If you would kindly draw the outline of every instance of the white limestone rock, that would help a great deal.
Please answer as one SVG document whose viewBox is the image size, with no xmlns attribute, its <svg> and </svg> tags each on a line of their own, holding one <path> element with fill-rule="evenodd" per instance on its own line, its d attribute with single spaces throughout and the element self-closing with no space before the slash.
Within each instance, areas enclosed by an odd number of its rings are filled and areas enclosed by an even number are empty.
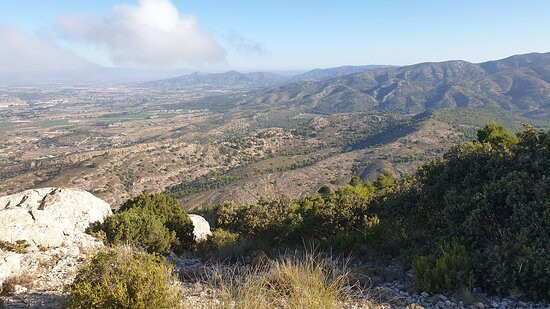
<svg viewBox="0 0 550 309">
<path fill-rule="evenodd" d="M 201 216 L 193 214 L 189 214 L 189 216 L 194 226 L 194 230 L 193 232 L 195 237 L 195 241 L 200 242 L 206 240 L 208 236 L 212 234 L 210 228 L 210 226 L 206 219 L 205 219 Z"/>
<path fill-rule="evenodd" d="M 54 288 L 62 285 L 68 277 L 76 268 L 76 263 L 64 266 L 61 274 L 54 278 L 48 276 L 55 274 L 56 266 L 61 265 L 65 262 L 80 260 L 88 252 L 104 244 L 84 231 L 95 221 L 103 221 L 105 217 L 112 214 L 109 204 L 85 191 L 61 188 L 40 188 L 21 192 L 16 194 L 0 197 L 0 240 L 12 243 L 21 240 L 26 241 L 30 246 L 27 253 L 18 253 L 0 250 L 0 284 L 9 277 L 25 274 L 43 281 L 44 288 Z"/>
<path fill-rule="evenodd" d="M 40 247 L 45 248 L 62 246 L 73 247 L 95 247 L 97 241 L 85 232 L 92 222 L 103 221 L 105 217 L 112 214 L 109 204 L 85 191 L 61 188 L 41 188 L 1 197 L 0 198 L 0 240 L 12 242 L 19 240 L 25 240 L 34 248 Z"/>
</svg>

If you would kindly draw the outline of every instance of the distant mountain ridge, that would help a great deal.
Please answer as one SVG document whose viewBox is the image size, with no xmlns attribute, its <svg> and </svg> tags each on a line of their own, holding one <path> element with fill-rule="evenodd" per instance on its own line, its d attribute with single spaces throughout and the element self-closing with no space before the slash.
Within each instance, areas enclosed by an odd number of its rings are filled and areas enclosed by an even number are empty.
<svg viewBox="0 0 550 309">
<path fill-rule="evenodd" d="M 397 66 L 383 65 L 363 65 L 361 66 L 342 66 L 323 69 L 318 68 L 304 73 L 293 76 L 290 79 L 291 82 L 295 82 L 311 80 L 318 80 L 331 77 L 335 77 L 340 76 L 368 71 L 386 68 L 395 67 Z"/>
<path fill-rule="evenodd" d="M 141 87 L 164 88 L 198 87 L 199 86 L 207 87 L 240 88 L 251 88 L 249 89 L 276 87 L 284 84 L 310 80 L 320 80 L 326 78 L 340 76 L 377 69 L 391 67 L 384 65 L 366 65 L 362 66 L 344 66 L 322 69 L 316 69 L 300 74 L 292 76 L 285 76 L 270 72 L 258 72 L 242 73 L 234 70 L 222 73 L 209 73 L 197 72 L 172 78 L 143 82 L 137 85 Z"/>
<path fill-rule="evenodd" d="M 378 69 L 324 79 L 287 84 L 277 88 L 234 99 L 233 106 L 244 108 L 263 108 L 267 107 L 294 108 L 317 113 L 335 113 L 365 111 L 383 111 L 410 114 L 417 113 L 432 109 L 486 106 L 497 106 L 507 110 L 521 113 L 531 117 L 546 118 L 550 117 L 550 53 L 533 53 L 524 55 L 518 55 L 503 59 L 476 64 L 460 60 L 443 62 L 423 63 L 403 67 Z"/>
<path fill-rule="evenodd" d="M 177 77 L 141 83 L 138 86 L 145 87 L 150 87 L 171 88 L 195 86 L 220 87 L 249 87 L 253 88 L 260 87 L 266 87 L 281 84 L 287 80 L 287 77 L 273 73 L 267 72 L 260 72 L 242 73 L 233 70 L 223 73 L 207 73 L 197 72 Z"/>
</svg>

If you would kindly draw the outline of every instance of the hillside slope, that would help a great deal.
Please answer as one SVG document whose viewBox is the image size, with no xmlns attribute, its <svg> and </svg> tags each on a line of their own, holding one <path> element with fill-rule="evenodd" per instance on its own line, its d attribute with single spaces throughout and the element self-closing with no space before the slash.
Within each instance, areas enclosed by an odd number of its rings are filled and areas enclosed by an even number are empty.
<svg viewBox="0 0 550 309">
<path fill-rule="evenodd" d="M 534 118 L 548 118 L 550 114 L 550 53 L 534 54 L 519 55 L 500 60 L 476 64 L 463 61 L 452 61 L 433 63 L 423 63 L 404 67 L 380 69 L 315 81 L 307 81 L 285 85 L 275 89 L 233 98 L 231 107 L 248 108 L 264 108 L 275 107 L 293 108 L 318 113 L 334 113 L 368 111 L 398 112 L 409 114 L 433 109 L 490 106 L 496 106 Z M 201 102 L 212 108 L 222 107 L 216 100 Z"/>
</svg>

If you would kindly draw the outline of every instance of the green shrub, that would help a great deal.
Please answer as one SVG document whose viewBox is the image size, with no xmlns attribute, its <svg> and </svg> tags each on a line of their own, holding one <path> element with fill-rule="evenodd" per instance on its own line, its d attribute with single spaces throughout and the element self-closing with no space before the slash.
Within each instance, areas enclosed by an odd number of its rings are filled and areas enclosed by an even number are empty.
<svg viewBox="0 0 550 309">
<path fill-rule="evenodd" d="M 105 219 L 104 223 L 93 227 L 92 230 L 97 233 L 103 232 L 105 242 L 110 245 L 124 245 L 141 248 L 150 253 L 167 253 L 178 240 L 174 232 L 170 232 L 164 225 L 162 221 L 150 211 L 136 208 L 117 213 Z"/>
<path fill-rule="evenodd" d="M 239 236 L 239 234 L 230 232 L 222 229 L 215 229 L 205 242 L 215 248 L 218 248 L 228 244 L 231 244 L 236 242 Z"/>
<path fill-rule="evenodd" d="M 277 248 L 313 243 L 340 251 L 369 252 L 397 256 L 408 265 L 414 262 L 418 284 L 430 292 L 458 288 L 470 283 L 496 293 L 518 293 L 542 299 L 550 299 L 548 272 L 550 265 L 550 231 L 547 227 L 550 219 L 550 134 L 526 125 L 523 131 L 515 135 L 496 125 L 489 125 L 479 131 L 478 141 L 461 143 L 446 152 L 443 157 L 420 167 L 414 175 L 396 179 L 389 173 L 381 173 L 375 183 L 361 183 L 357 177 L 349 184 L 334 191 L 323 188 L 321 194 L 294 200 L 282 199 L 271 201 L 263 200 L 253 205 L 238 205 L 234 203 L 225 203 L 213 208 L 210 213 L 217 227 L 239 235 L 236 242 L 244 252 L 253 244 Z M 455 244 L 433 253 L 436 247 L 444 243 Z"/>
<path fill-rule="evenodd" d="M 116 245 L 123 244 L 142 248 L 150 252 L 163 253 L 170 251 L 181 252 L 194 249 L 195 242 L 193 232 L 194 227 L 188 215 L 181 207 L 180 203 L 175 199 L 160 193 L 152 194 L 144 193 L 124 203 L 117 213 L 106 219 L 104 223 L 96 223 L 89 230 L 94 235 L 102 237 L 107 244 Z"/>
<path fill-rule="evenodd" d="M 362 185 L 363 183 L 362 179 L 358 176 L 353 176 L 350 180 L 348 184 L 354 187 L 356 187 Z"/>
<path fill-rule="evenodd" d="M 161 220 L 168 230 L 175 232 L 179 242 L 173 249 L 180 252 L 193 247 L 194 243 L 193 225 L 191 220 L 187 214 L 183 209 L 179 201 L 171 197 L 161 193 L 149 194 L 143 193 L 135 198 L 128 201 L 122 205 L 120 211 L 122 211 L 133 208 L 139 208 L 150 211 Z"/>
<path fill-rule="evenodd" d="M 367 241 L 364 234 L 359 233 L 351 233 L 347 234 L 340 234 L 329 237 L 325 242 L 321 243 L 321 249 L 333 250 L 337 252 L 343 252 L 350 253 L 348 252 L 358 253 L 362 253 L 368 251 L 366 244 Z"/>
<path fill-rule="evenodd" d="M 548 270 L 550 266 L 550 249 L 548 242 L 550 231 L 547 227 L 550 220 L 550 180 L 548 173 L 550 166 L 550 134 L 526 125 L 523 131 L 517 134 L 517 142 L 506 132 L 499 128 L 487 127 L 480 131 L 479 141 L 461 143 L 447 152 L 442 158 L 421 167 L 407 186 L 396 187 L 391 191 L 378 196 L 370 206 L 373 212 L 380 217 L 380 225 L 376 230 L 381 248 L 392 250 L 406 260 L 417 255 L 432 251 L 440 243 L 457 243 L 464 246 L 476 262 L 474 270 L 474 283 L 488 291 L 503 294 L 515 293 L 542 299 L 550 299 L 548 291 Z"/>
<path fill-rule="evenodd" d="M 495 246 L 484 252 L 480 259 L 481 263 L 476 270 L 484 279 L 481 283 L 486 290 L 492 291 L 503 294 L 509 292 L 523 292 L 526 296 L 545 299 L 550 299 L 550 278 L 547 273 L 550 268 L 550 262 L 548 250 L 541 249 L 544 245 L 538 248 L 532 245 L 530 240 L 523 234 L 502 244 Z"/>
<path fill-rule="evenodd" d="M 464 246 L 453 244 L 454 245 L 441 247 L 439 252 L 431 255 L 423 256 L 417 256 L 412 262 L 414 278 L 417 285 L 422 289 L 431 293 L 439 293 L 444 291 L 453 290 L 471 285 L 472 275 L 472 264 L 471 259 Z"/>
<path fill-rule="evenodd" d="M 4 241 L 0 240 L 0 248 L 1 250 L 10 251 L 21 254 L 24 254 L 28 252 L 28 247 L 29 249 L 30 245 L 26 240 L 18 240 L 12 243 L 13 242 Z"/>
<path fill-rule="evenodd" d="M 502 145 L 503 146 L 510 147 L 518 143 L 518 138 L 514 134 L 510 132 L 502 125 L 497 124 L 493 122 L 486 125 L 481 129 L 477 132 L 478 141 L 487 143 L 491 143 L 493 145 L 498 146 Z"/>
<path fill-rule="evenodd" d="M 229 202 L 218 205 L 215 210 L 216 214 L 216 226 L 238 234 L 245 237 L 259 237 L 269 239 L 275 244 L 281 244 L 296 234 L 295 232 L 302 219 L 300 215 L 295 211 L 297 206 L 293 201 L 287 198 L 281 198 L 271 201 L 262 198 L 257 204 L 247 205 L 236 205 L 235 203 Z"/>
<path fill-rule="evenodd" d="M 68 308 L 181 308 L 181 297 L 176 285 L 176 281 L 172 274 L 171 266 L 167 265 L 163 258 L 143 252 L 137 251 L 124 247 L 115 247 L 97 253 L 87 260 L 79 270 L 73 283 L 66 288 L 69 294 Z"/>
<path fill-rule="evenodd" d="M 351 248 L 349 239 L 362 239 L 372 228 L 378 224 L 378 218 L 369 214 L 368 209 L 368 203 L 375 194 L 377 188 L 371 183 L 356 182 L 356 186 L 348 185 L 333 192 L 329 190 L 322 190 L 324 194 L 293 200 L 286 198 L 281 198 L 270 201 L 262 198 L 257 204 L 241 205 L 231 202 L 222 203 L 211 209 L 207 216 L 213 218 L 216 227 L 240 235 L 238 242 L 246 246 L 246 243 L 278 248 L 314 243 L 341 248 Z M 347 243 L 338 243 L 339 240 Z"/>
<path fill-rule="evenodd" d="M 213 256 L 231 256 L 240 254 L 245 252 L 241 248 L 240 244 L 238 241 L 239 235 L 238 233 L 230 232 L 220 228 L 218 228 L 213 230 L 211 235 L 203 242 L 199 244 L 197 250 L 200 255 Z"/>
<path fill-rule="evenodd" d="M 395 183 L 395 179 L 392 173 L 387 171 L 385 171 L 380 174 L 379 175 L 375 183 L 373 184 L 379 189 L 386 189 L 392 187 Z"/>
<path fill-rule="evenodd" d="M 325 196 L 330 195 L 328 194 L 332 193 L 331 187 L 328 185 L 324 185 L 320 187 L 318 191 L 319 194 Z"/>
<path fill-rule="evenodd" d="M 299 229 L 299 233 L 303 238 L 319 241 L 324 241 L 337 235 L 343 235 L 362 233 L 370 228 L 371 218 L 368 209 L 368 203 L 375 191 L 374 187 L 369 183 L 362 185 L 355 186 L 348 185 L 327 196 L 314 196 L 301 199 L 297 201 L 298 206 L 297 211 L 303 219 Z"/>
</svg>

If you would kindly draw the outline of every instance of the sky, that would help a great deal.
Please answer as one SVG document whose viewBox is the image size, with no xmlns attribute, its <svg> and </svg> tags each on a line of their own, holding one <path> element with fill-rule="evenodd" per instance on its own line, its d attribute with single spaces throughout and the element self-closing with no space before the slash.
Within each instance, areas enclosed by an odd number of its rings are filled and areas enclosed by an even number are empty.
<svg viewBox="0 0 550 309">
<path fill-rule="evenodd" d="M 377 1 L 361 0 L 317 1 L 301 0 L 218 0 L 147 0 L 125 1 L 103 0 L 85 1 L 63 0 L 0 0 L 0 72 L 29 72 L 55 70 L 74 70 L 98 67 L 133 68 L 156 70 L 184 69 L 210 71 L 242 70 L 299 71 L 344 65 L 384 64 L 403 65 L 429 61 L 462 60 L 480 62 L 522 53 L 550 51 L 550 1 L 546 0 L 448 0 L 381 0 Z"/>
</svg>

